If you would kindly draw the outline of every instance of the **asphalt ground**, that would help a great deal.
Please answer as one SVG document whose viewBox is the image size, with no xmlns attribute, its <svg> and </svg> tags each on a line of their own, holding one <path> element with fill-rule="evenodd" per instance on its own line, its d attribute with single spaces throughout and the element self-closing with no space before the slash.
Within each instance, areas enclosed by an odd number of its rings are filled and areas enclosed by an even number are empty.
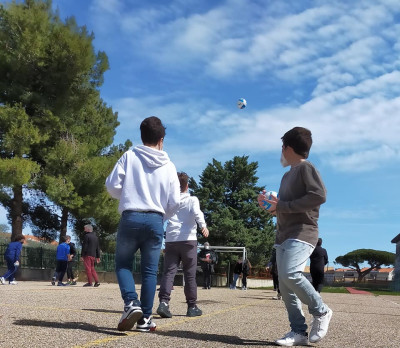
<svg viewBox="0 0 400 348">
<path fill-rule="evenodd" d="M 81 282 L 76 286 L 58 287 L 46 282 L 19 282 L 16 286 L 6 285 L 0 286 L 0 347 L 145 347 L 238 347 L 242 346 L 267 347 L 276 347 L 274 341 L 290 331 L 287 316 L 283 303 L 272 299 L 276 292 L 269 290 L 250 289 L 246 291 L 223 288 L 213 288 L 209 290 L 198 289 L 198 305 L 203 311 L 203 316 L 192 318 L 186 317 L 186 306 L 183 287 L 175 285 L 170 306 L 173 317 L 169 319 L 162 319 L 155 313 L 158 303 L 156 296 L 153 310 L 157 331 L 145 333 L 135 331 L 119 332 L 116 327 L 121 315 L 123 304 L 117 284 L 102 284 L 97 288 L 83 288 Z M 333 316 L 328 334 L 323 340 L 309 346 L 322 347 L 386 347 L 400 347 L 400 296 L 383 296 L 323 293 L 322 297 L 333 311 Z M 308 323 L 312 317 L 307 314 Z"/>
</svg>

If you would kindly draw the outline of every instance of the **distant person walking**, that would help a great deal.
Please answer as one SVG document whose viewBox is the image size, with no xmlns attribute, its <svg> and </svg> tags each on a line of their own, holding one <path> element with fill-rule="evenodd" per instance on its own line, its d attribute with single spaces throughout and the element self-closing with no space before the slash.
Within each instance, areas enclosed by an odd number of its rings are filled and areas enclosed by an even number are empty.
<svg viewBox="0 0 400 348">
<path fill-rule="evenodd" d="M 124 153 L 118 161 L 106 181 L 106 187 L 111 196 L 119 200 L 119 212 L 122 213 L 117 233 L 116 260 L 116 272 L 122 298 L 124 302 L 124 310 L 118 325 L 118 331 L 128 331 L 137 323 L 136 327 L 137 331 L 154 331 L 157 327 L 151 317 L 156 288 L 158 267 L 164 230 L 163 223 L 175 214 L 179 207 L 180 197 L 180 187 L 175 165 L 171 162 L 168 155 L 163 149 L 165 133 L 165 128 L 160 119 L 152 116 L 143 120 L 140 126 L 141 138 L 143 143 Z M 137 250 L 140 250 L 141 258 L 141 277 L 142 282 L 140 300 L 135 288 L 135 283 L 132 273 L 133 261 Z"/>
<path fill-rule="evenodd" d="M 57 287 L 58 286 L 63 286 L 70 285 L 67 283 L 63 283 L 62 281 L 65 274 L 67 270 L 68 262 L 71 259 L 70 254 L 70 249 L 69 245 L 71 238 L 69 235 L 64 236 L 60 237 L 60 243 L 57 248 L 56 256 L 57 262 L 56 270 L 55 274 L 57 275 L 58 279 Z"/>
<path fill-rule="evenodd" d="M 210 248 L 210 246 L 209 242 L 205 242 L 203 246 L 205 247 L 200 251 L 198 256 L 200 261 L 201 268 L 203 272 L 203 289 L 211 289 L 212 283 L 212 274 L 214 271 L 214 265 L 217 264 L 218 260 L 217 253 L 216 255 L 215 251 Z"/>
<path fill-rule="evenodd" d="M 322 248 L 322 239 L 318 238 L 317 244 L 314 250 L 310 256 L 310 272 L 312 279 L 312 283 L 316 291 L 320 293 L 323 287 L 324 281 L 324 270 L 325 266 L 328 262 L 328 255 L 326 249 Z"/>
<path fill-rule="evenodd" d="M 273 286 L 275 291 L 277 291 L 277 295 L 272 299 L 277 300 L 281 300 L 282 298 L 279 287 L 279 282 L 277 265 L 276 260 L 276 248 L 272 249 L 272 254 L 269 262 L 267 268 L 270 272 L 271 275 L 273 279 Z"/>
<path fill-rule="evenodd" d="M 239 257 L 235 265 L 233 275 L 233 280 L 231 284 L 230 289 L 235 290 L 236 288 L 237 281 L 241 274 L 243 269 L 243 257 Z"/>
<path fill-rule="evenodd" d="M 169 306 L 174 279 L 179 265 L 182 262 L 184 276 L 184 291 L 188 308 L 186 315 L 190 317 L 203 315 L 201 309 L 197 307 L 197 285 L 196 281 L 197 259 L 197 224 L 200 226 L 203 236 L 207 238 L 209 234 L 203 214 L 201 210 L 198 198 L 190 195 L 188 183 L 189 178 L 187 174 L 180 172 L 178 175 L 181 190 L 179 211 L 169 219 L 166 229 L 166 237 L 164 261 L 164 270 L 160 286 L 159 297 L 160 303 L 156 312 L 163 318 L 172 318 Z"/>
<path fill-rule="evenodd" d="M 9 243 L 6 249 L 4 256 L 5 262 L 6 260 L 8 270 L 6 272 L 0 279 L 1 284 L 6 284 L 5 280 L 9 280 L 9 285 L 17 285 L 17 283 L 14 276 L 17 271 L 20 264 L 20 256 L 25 238 L 26 237 L 21 234 L 15 236 L 14 241 Z"/>
<path fill-rule="evenodd" d="M 76 248 L 74 243 L 72 242 L 69 243 L 70 249 L 70 260 L 68 261 L 67 268 L 67 272 L 68 284 L 72 285 L 76 285 L 76 279 L 74 275 L 74 270 L 76 254 Z"/>
<path fill-rule="evenodd" d="M 93 279 L 94 281 L 94 287 L 98 287 L 100 285 L 97 273 L 95 269 L 95 262 L 100 264 L 100 250 L 99 243 L 97 235 L 93 231 L 93 226 L 87 223 L 84 227 L 85 234 L 82 245 L 82 251 L 81 253 L 88 281 L 87 283 L 82 286 L 89 287 L 93 286 Z"/>
<path fill-rule="evenodd" d="M 247 278 L 250 273 L 252 267 L 250 262 L 247 258 L 243 261 L 242 272 L 242 290 L 247 290 Z"/>
</svg>

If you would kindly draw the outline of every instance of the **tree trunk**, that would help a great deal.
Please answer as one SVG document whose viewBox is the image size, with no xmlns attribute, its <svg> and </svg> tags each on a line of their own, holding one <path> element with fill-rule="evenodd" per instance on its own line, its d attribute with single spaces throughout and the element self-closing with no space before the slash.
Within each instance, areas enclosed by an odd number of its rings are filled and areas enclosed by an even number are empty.
<svg viewBox="0 0 400 348">
<path fill-rule="evenodd" d="M 22 217 L 22 198 L 23 200 L 22 186 L 15 186 L 13 189 L 13 198 L 11 201 L 11 212 L 12 226 L 12 230 L 11 241 L 14 241 L 15 236 L 22 233 L 23 218 Z"/>
<path fill-rule="evenodd" d="M 67 232 L 67 226 L 68 220 L 69 210 L 67 207 L 63 207 L 62 209 L 61 224 L 60 239 L 60 241 L 62 236 L 66 236 Z"/>
</svg>

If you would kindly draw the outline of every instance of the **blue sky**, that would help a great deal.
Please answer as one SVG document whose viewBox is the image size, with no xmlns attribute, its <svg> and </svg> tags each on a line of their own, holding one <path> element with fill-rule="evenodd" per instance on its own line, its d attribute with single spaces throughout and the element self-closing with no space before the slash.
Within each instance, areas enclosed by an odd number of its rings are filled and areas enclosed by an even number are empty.
<svg viewBox="0 0 400 348">
<path fill-rule="evenodd" d="M 399 0 L 331 1 L 228 0 L 215 1 L 173 0 L 169 1 L 97 0 L 53 0 L 54 8 L 58 8 L 61 18 L 75 16 L 79 25 L 84 25 L 95 34 L 95 49 L 105 51 L 111 63 L 101 90 L 101 97 L 118 112 L 120 124 L 114 143 L 122 143 L 129 138 L 136 144 L 141 143 L 138 128 L 142 119 L 151 115 L 159 116 L 167 127 L 165 149 L 177 167 L 196 178 L 213 158 L 224 162 L 236 155 L 248 155 L 251 161 L 259 161 L 259 183 L 276 192 L 285 169 L 280 166 L 281 136 L 294 126 L 306 127 L 312 130 L 314 142 L 309 159 L 319 169 L 328 191 L 328 200 L 320 209 L 320 231 L 332 265 L 336 257 L 358 248 L 369 248 L 395 252 L 395 245 L 389 242 L 400 232 L 399 174 L 400 156 L 400 6 Z M 243 110 L 236 109 L 236 102 L 239 97 L 247 98 L 248 106 Z M 0 217 L 0 223 L 6 223 L 4 213 Z"/>
</svg>

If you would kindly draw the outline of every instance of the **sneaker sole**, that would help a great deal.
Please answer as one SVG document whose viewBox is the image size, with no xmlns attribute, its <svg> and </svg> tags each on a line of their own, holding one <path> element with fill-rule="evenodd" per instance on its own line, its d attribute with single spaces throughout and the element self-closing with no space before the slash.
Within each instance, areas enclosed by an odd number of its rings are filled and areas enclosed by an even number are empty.
<svg viewBox="0 0 400 348">
<path fill-rule="evenodd" d="M 136 328 L 136 331 L 143 332 L 157 331 L 156 330 L 156 325 L 155 327 L 147 328 Z"/>
<path fill-rule="evenodd" d="M 138 310 L 135 310 L 123 320 L 119 323 L 117 329 L 120 331 L 127 331 L 133 328 L 133 327 L 139 319 L 141 319 L 143 315 L 143 312 Z"/>
</svg>

